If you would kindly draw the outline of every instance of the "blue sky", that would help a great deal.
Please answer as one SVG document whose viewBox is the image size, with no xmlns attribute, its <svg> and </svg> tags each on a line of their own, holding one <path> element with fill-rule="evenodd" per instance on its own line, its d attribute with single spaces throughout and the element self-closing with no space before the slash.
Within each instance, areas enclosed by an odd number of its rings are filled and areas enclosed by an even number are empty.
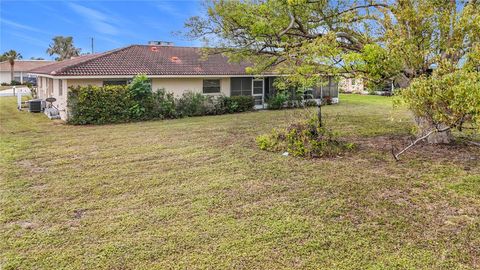
<svg viewBox="0 0 480 270">
<path fill-rule="evenodd" d="M 201 46 L 200 41 L 191 41 L 180 35 L 174 35 L 175 32 L 182 31 L 185 20 L 192 16 L 204 14 L 202 2 L 197 0 L 169 1 L 132 1 L 99 0 L 79 1 L 36 1 L 0 0 L 0 53 L 13 49 L 21 53 L 26 60 L 32 57 L 42 57 L 46 59 L 54 59 L 45 52 L 53 37 L 58 35 L 73 36 L 75 45 L 82 48 L 82 52 L 91 52 L 91 37 L 93 37 L 95 52 L 104 51 L 132 44 L 145 44 L 150 40 L 174 41 L 175 45 L 192 46 Z"/>
</svg>

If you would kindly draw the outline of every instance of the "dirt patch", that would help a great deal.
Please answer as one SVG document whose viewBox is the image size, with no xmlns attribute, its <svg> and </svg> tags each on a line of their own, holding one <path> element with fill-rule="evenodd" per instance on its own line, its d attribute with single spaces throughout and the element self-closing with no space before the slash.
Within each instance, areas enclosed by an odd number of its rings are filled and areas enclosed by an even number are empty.
<svg viewBox="0 0 480 270">
<path fill-rule="evenodd" d="M 47 171 L 47 169 L 36 165 L 31 162 L 32 161 L 26 160 L 22 160 L 17 162 L 17 163 L 20 167 L 24 168 L 33 174 L 42 173 Z"/>
<path fill-rule="evenodd" d="M 437 145 L 432 145 L 425 142 L 420 142 L 411 148 L 400 157 L 401 159 L 406 160 L 413 158 L 425 159 L 437 161 L 446 161 L 464 164 L 467 171 L 480 165 L 480 147 L 475 146 L 462 143 L 458 143 L 447 145 L 443 144 Z M 412 136 L 378 136 L 377 137 L 361 138 L 350 138 L 351 141 L 357 144 L 359 150 L 375 150 L 386 153 L 397 152 L 409 145 L 414 139 Z"/>
<path fill-rule="evenodd" d="M 86 209 L 76 209 L 78 210 L 74 210 L 74 218 L 76 219 L 80 219 L 85 215 L 86 211 Z"/>
</svg>

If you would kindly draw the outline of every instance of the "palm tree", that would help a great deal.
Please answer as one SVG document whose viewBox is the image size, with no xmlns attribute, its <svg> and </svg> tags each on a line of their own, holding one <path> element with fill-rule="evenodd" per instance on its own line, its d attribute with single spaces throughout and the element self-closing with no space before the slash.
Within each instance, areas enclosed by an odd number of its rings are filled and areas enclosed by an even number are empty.
<svg viewBox="0 0 480 270">
<path fill-rule="evenodd" d="M 46 52 L 50 55 L 50 56 L 55 54 L 59 56 L 54 60 L 61 61 L 66 59 L 70 59 L 72 57 L 77 56 L 79 55 L 81 50 L 80 48 L 76 48 L 73 43 L 73 37 L 72 37 L 57 36 L 52 39 L 53 42 L 49 45 L 49 47 Z"/>
<path fill-rule="evenodd" d="M 9 50 L 11 51 L 5 52 L 2 56 L 2 60 L 4 60 L 9 61 L 11 70 L 11 79 L 13 82 L 14 78 L 14 68 L 15 60 L 20 59 L 22 59 L 22 55 L 14 50 Z"/>
</svg>

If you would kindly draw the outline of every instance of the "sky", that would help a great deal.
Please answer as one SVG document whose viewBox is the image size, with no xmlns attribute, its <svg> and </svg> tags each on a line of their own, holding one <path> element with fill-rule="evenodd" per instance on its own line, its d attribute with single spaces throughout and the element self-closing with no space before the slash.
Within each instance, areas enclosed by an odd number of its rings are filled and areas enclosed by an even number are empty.
<svg viewBox="0 0 480 270">
<path fill-rule="evenodd" d="M 94 52 L 101 52 L 133 44 L 147 44 L 149 40 L 172 41 L 175 45 L 186 46 L 202 46 L 201 42 L 197 40 L 189 40 L 177 32 L 184 31 L 184 23 L 189 17 L 204 14 L 203 2 L 199 0 L 164 1 L 136 0 L 125 1 L 109 0 L 48 1 L 22 0 L 0 0 L 0 53 L 13 49 L 22 54 L 23 58 L 40 57 L 46 59 L 54 59 L 56 56 L 49 56 L 46 51 L 53 37 L 60 35 L 73 37 L 75 46 L 81 48 L 83 53 L 91 53 L 91 38 L 94 37 Z"/>
</svg>

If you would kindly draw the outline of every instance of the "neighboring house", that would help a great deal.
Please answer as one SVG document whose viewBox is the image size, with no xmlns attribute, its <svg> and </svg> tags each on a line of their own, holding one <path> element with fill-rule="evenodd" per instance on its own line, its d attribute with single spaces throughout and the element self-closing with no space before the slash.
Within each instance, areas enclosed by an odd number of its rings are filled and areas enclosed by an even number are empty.
<svg viewBox="0 0 480 270">
<path fill-rule="evenodd" d="M 256 108 L 263 108 L 269 96 L 273 94 L 275 90 L 273 83 L 276 76 L 272 75 L 251 76 L 244 71 L 248 64 L 244 63 L 230 63 L 227 57 L 219 54 L 202 57 L 201 48 L 152 45 L 133 45 L 126 47 L 102 53 L 87 55 L 55 63 L 35 69 L 31 72 L 38 76 L 38 90 L 39 98 L 53 97 L 57 100 L 54 104 L 60 111 L 61 118 L 66 120 L 68 116 L 67 107 L 67 89 L 72 86 L 83 85 L 101 86 L 106 85 L 126 85 L 136 74 L 146 74 L 151 80 L 153 90 L 162 89 L 173 94 L 177 97 L 188 91 L 202 93 L 206 95 L 244 96 L 254 96 Z M 329 77 L 329 85 L 314 89 L 314 94 L 317 98 L 323 93 L 334 98 L 338 98 L 338 88 L 333 79 Z"/>
<path fill-rule="evenodd" d="M 54 63 L 54 61 L 42 60 L 15 60 L 14 67 L 14 79 L 11 78 L 11 67 L 9 61 L 0 62 L 0 83 L 6 83 L 10 84 L 12 80 L 17 81 L 21 83 L 27 82 L 31 82 L 32 79 L 35 80 L 35 75 L 30 74 L 30 70 Z"/>
<path fill-rule="evenodd" d="M 344 78 L 340 79 L 339 84 L 338 86 L 340 91 L 346 93 L 354 93 L 365 94 L 369 93 L 366 90 L 364 86 L 363 79 L 359 78 Z"/>
</svg>

